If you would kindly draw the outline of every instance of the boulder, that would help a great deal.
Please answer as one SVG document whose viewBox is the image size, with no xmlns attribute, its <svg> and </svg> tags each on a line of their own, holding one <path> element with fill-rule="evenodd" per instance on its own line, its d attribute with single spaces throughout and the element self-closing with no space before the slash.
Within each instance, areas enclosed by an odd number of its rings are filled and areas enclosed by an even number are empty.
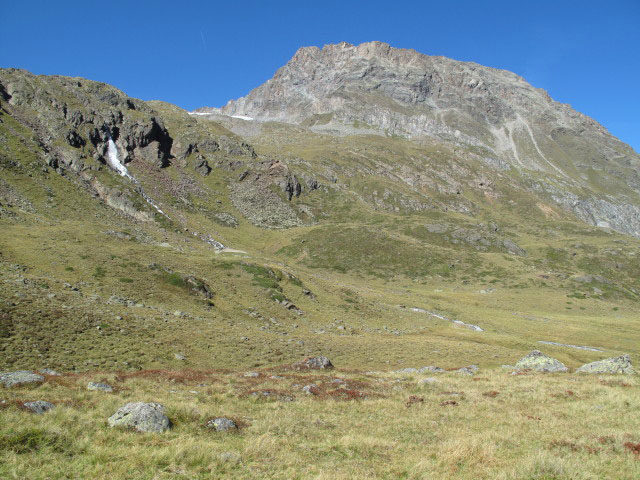
<svg viewBox="0 0 640 480">
<path fill-rule="evenodd" d="M 38 370 L 38 373 L 43 375 L 56 376 L 60 376 L 60 373 L 52 369 L 48 368 L 43 368 L 45 369 Z"/>
<path fill-rule="evenodd" d="M 632 366 L 630 356 L 625 354 L 620 356 L 601 360 L 589 363 L 582 366 L 575 371 L 578 373 L 605 374 L 635 374 L 636 372 Z"/>
<path fill-rule="evenodd" d="M 304 360 L 293 365 L 297 369 L 330 369 L 334 368 L 332 363 L 327 357 L 323 356 L 317 357 L 310 357 Z"/>
<path fill-rule="evenodd" d="M 198 159 L 195 164 L 194 168 L 196 172 L 203 176 L 208 176 L 212 169 L 211 168 L 208 164 L 207 160 L 202 159 Z"/>
<path fill-rule="evenodd" d="M 418 371 L 418 369 L 417 368 L 409 367 L 408 368 L 400 369 L 393 372 L 394 373 L 417 373 Z"/>
<path fill-rule="evenodd" d="M 438 383 L 438 380 L 436 378 L 432 377 L 426 377 L 428 378 L 423 378 L 418 381 L 418 383 L 419 385 L 434 384 Z"/>
<path fill-rule="evenodd" d="M 238 428 L 237 424 L 232 420 L 228 418 L 224 417 L 220 417 L 218 418 L 212 419 L 207 422 L 205 426 L 210 429 L 214 429 L 217 431 L 226 431 L 236 429 Z"/>
<path fill-rule="evenodd" d="M 313 384 L 310 384 L 303 387 L 302 390 L 305 394 L 310 395 L 317 395 L 321 392 L 320 391 L 317 385 Z"/>
<path fill-rule="evenodd" d="M 530 370 L 547 373 L 558 372 L 564 372 L 568 371 L 567 367 L 564 364 L 557 360 L 548 356 L 537 350 L 534 350 L 528 354 L 517 362 L 515 366 L 516 370 Z"/>
<path fill-rule="evenodd" d="M 471 376 L 475 374 L 479 369 L 480 368 L 476 365 L 471 365 L 469 366 L 460 368 L 460 369 L 455 370 L 456 373 Z"/>
<path fill-rule="evenodd" d="M 49 402 L 45 401 L 33 401 L 29 402 L 22 403 L 24 407 L 34 413 L 38 414 L 42 414 L 50 410 L 55 408 L 55 405 Z"/>
<path fill-rule="evenodd" d="M 441 373 L 445 372 L 445 370 L 439 367 L 435 366 L 425 366 L 418 369 L 418 373 Z"/>
<path fill-rule="evenodd" d="M 30 385 L 36 385 L 44 382 L 44 376 L 34 373 L 30 371 L 16 371 L 14 372 L 6 372 L 0 374 L 0 382 L 3 386 L 8 388 L 17 386 Z"/>
<path fill-rule="evenodd" d="M 150 403 L 136 402 L 127 404 L 117 410 L 115 414 L 108 419 L 108 425 L 111 427 L 122 427 L 134 429 L 140 432 L 163 432 L 167 430 L 171 427 L 171 423 L 165 412 L 165 407 L 157 403 Z"/>
<path fill-rule="evenodd" d="M 112 386 L 108 384 L 99 382 L 89 382 L 87 386 L 88 391 L 89 390 L 97 391 L 112 392 L 114 390 Z"/>
</svg>

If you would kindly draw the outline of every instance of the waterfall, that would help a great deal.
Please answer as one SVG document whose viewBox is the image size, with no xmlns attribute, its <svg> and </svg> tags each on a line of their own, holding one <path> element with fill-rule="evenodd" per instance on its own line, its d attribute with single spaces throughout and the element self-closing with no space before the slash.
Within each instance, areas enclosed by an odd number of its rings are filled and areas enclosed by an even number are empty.
<svg viewBox="0 0 640 480">
<path fill-rule="evenodd" d="M 158 205 L 145 193 L 140 184 L 128 171 L 124 164 L 120 160 L 117 147 L 111 136 L 109 129 L 105 127 L 108 136 L 107 151 L 107 164 L 120 175 L 129 179 L 130 181 L 138 186 L 137 190 L 147 203 L 153 207 L 158 213 L 169 219 L 171 218 L 157 206 Z M 221 250 L 225 249 L 225 246 L 208 235 L 205 237 L 198 234 L 194 234 L 203 241 L 213 246 L 217 250 Z"/>
<path fill-rule="evenodd" d="M 107 161 L 108 165 L 122 176 L 129 178 L 130 180 L 134 180 L 132 176 L 128 172 L 127 168 L 120 161 L 118 152 L 117 147 L 110 134 L 107 129 L 108 140 Z"/>
</svg>

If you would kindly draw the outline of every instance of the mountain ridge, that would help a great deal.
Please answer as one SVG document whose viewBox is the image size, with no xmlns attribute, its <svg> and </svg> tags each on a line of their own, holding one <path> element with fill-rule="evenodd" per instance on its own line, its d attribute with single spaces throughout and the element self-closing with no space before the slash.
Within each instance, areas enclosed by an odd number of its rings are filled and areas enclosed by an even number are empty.
<svg viewBox="0 0 640 480">
<path fill-rule="evenodd" d="M 544 174 L 543 186 L 561 207 L 593 225 L 607 226 L 636 236 L 640 235 L 640 157 L 632 148 L 610 134 L 606 128 L 593 119 L 573 109 L 570 105 L 554 101 L 546 91 L 532 86 L 515 73 L 451 59 L 425 55 L 411 49 L 396 49 L 383 42 L 369 42 L 355 46 L 345 42 L 322 47 L 303 47 L 265 83 L 238 100 L 232 100 L 220 109 L 200 108 L 194 114 L 220 114 L 248 120 L 285 122 L 302 126 L 316 132 L 343 135 L 365 134 L 398 135 L 414 139 L 428 137 L 454 148 L 462 148 L 497 169 L 512 169 L 534 179 L 537 172 Z M 590 179 L 594 174 L 617 186 L 600 195 Z"/>
</svg>

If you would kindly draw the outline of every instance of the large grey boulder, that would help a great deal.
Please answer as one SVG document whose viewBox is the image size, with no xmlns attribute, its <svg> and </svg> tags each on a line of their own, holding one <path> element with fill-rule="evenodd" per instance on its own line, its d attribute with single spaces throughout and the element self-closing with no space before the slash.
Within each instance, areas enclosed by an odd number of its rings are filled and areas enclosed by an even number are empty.
<svg viewBox="0 0 640 480">
<path fill-rule="evenodd" d="M 605 374 L 636 374 L 635 370 L 632 366 L 630 356 L 625 354 L 620 356 L 601 360 L 589 363 L 582 366 L 575 371 L 578 373 Z"/>
<path fill-rule="evenodd" d="M 23 403 L 23 406 L 32 412 L 38 414 L 42 414 L 46 412 L 55 408 L 55 405 L 49 402 L 45 401 L 32 401 Z"/>
<path fill-rule="evenodd" d="M 13 372 L 6 372 L 0 374 L 0 382 L 3 386 L 8 388 L 17 386 L 30 385 L 36 385 L 41 383 L 45 380 L 44 376 L 34 373 L 30 371 L 17 371 Z"/>
<path fill-rule="evenodd" d="M 310 357 L 298 363 L 294 364 L 294 368 L 301 369 L 330 369 L 334 368 L 332 363 L 327 357 L 323 356 L 317 357 Z"/>
<path fill-rule="evenodd" d="M 157 403 L 149 403 L 138 402 L 127 404 L 117 410 L 118 411 L 107 420 L 110 427 L 120 427 L 131 428 L 141 432 L 162 432 L 167 430 L 171 427 L 171 423 L 165 412 L 165 407 Z"/>
<path fill-rule="evenodd" d="M 534 350 L 528 354 L 517 362 L 515 366 L 516 370 L 530 370 L 547 373 L 558 372 L 565 372 L 569 369 L 561 362 L 548 356 L 537 350 Z"/>
</svg>

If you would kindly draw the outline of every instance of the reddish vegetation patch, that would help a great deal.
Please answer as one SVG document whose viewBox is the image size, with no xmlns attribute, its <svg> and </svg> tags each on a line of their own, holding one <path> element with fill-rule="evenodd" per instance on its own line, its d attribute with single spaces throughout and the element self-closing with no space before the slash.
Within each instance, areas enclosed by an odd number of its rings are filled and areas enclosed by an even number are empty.
<svg viewBox="0 0 640 480">
<path fill-rule="evenodd" d="M 486 397 L 493 398 L 494 398 L 500 394 L 500 392 L 496 391 L 487 391 L 489 392 L 484 392 L 482 395 Z"/>
<path fill-rule="evenodd" d="M 335 399 L 348 400 L 358 400 L 366 398 L 369 395 L 357 390 L 349 389 L 335 389 L 337 390 L 330 391 L 326 393 L 327 397 Z"/>
<path fill-rule="evenodd" d="M 77 388 L 77 380 L 82 376 L 75 374 L 66 374 L 59 376 L 46 376 L 46 382 L 49 384 L 66 388 Z"/>
<path fill-rule="evenodd" d="M 584 446 L 577 445 L 575 442 L 564 440 L 553 440 L 549 445 L 550 448 L 565 448 L 573 452 L 584 451 L 590 454 L 599 454 L 602 450 L 600 447 Z"/>
<path fill-rule="evenodd" d="M 640 443 L 626 442 L 624 444 L 625 449 L 626 449 L 636 455 L 640 455 Z"/>
<path fill-rule="evenodd" d="M 566 391 L 562 392 L 551 394 L 552 397 L 557 398 L 567 398 L 575 396 L 575 393 L 571 390 L 564 390 Z"/>
<path fill-rule="evenodd" d="M 19 409 L 25 410 L 29 410 L 23 405 L 25 401 L 21 400 L 7 400 L 0 403 L 0 410 L 3 410 L 11 407 L 15 407 Z"/>
<path fill-rule="evenodd" d="M 207 371 L 185 370 L 176 371 L 160 370 L 142 370 L 137 372 L 119 372 L 116 378 L 116 382 L 123 382 L 129 379 L 137 379 L 137 378 L 168 381 L 168 382 L 184 384 L 201 383 L 205 381 L 217 381 L 216 374 L 221 374 L 221 371 Z"/>
<path fill-rule="evenodd" d="M 571 442 L 566 440 L 555 440 L 550 443 L 550 448 L 566 448 L 574 452 L 576 452 L 580 450 L 580 448 L 575 442 Z"/>
<path fill-rule="evenodd" d="M 625 388 L 625 387 L 629 387 L 632 385 L 630 384 L 620 380 L 610 380 L 600 379 L 600 384 L 613 387 L 617 386 Z"/>
<path fill-rule="evenodd" d="M 414 404 L 418 403 L 422 403 L 424 402 L 424 398 L 413 395 L 410 395 L 408 399 L 406 403 L 405 402 L 406 407 L 409 407 Z"/>
<path fill-rule="evenodd" d="M 615 443 L 615 438 L 611 436 L 600 436 L 602 437 L 598 437 L 598 442 L 601 444 L 611 444 Z"/>
<path fill-rule="evenodd" d="M 540 417 L 528 415 L 524 415 L 527 419 L 532 420 L 540 421 L 541 419 Z"/>
<path fill-rule="evenodd" d="M 475 377 L 471 380 L 476 381 L 488 381 L 489 379 L 485 377 Z"/>
<path fill-rule="evenodd" d="M 448 400 L 440 403 L 440 406 L 457 406 L 459 405 L 457 401 L 452 400 Z"/>
</svg>

